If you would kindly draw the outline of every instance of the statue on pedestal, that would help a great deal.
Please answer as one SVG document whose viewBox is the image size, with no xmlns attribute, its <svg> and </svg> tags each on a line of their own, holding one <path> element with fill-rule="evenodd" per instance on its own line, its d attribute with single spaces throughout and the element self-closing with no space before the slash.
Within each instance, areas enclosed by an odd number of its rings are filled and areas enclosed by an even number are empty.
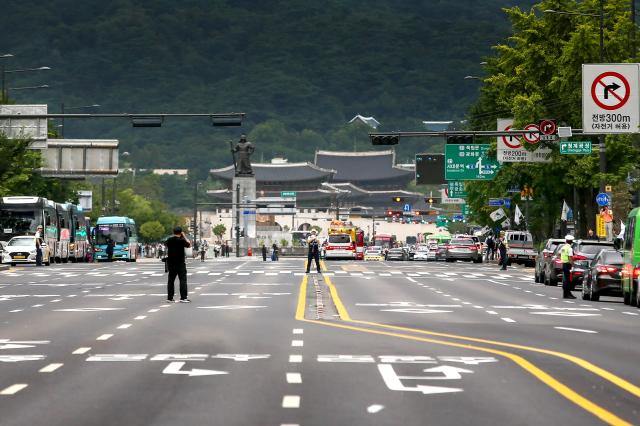
<svg viewBox="0 0 640 426">
<path fill-rule="evenodd" d="M 254 176 L 254 172 L 251 165 L 250 156 L 254 153 L 255 149 L 254 145 L 246 140 L 246 135 L 241 135 L 239 142 L 234 146 L 231 147 L 231 151 L 233 156 L 235 173 L 235 177 L 246 176 Z"/>
</svg>

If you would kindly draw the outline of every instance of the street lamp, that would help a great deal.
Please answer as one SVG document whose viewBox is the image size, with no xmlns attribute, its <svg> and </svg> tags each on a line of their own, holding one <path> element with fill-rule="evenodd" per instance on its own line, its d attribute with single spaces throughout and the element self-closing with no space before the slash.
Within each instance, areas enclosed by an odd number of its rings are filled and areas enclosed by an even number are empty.
<svg viewBox="0 0 640 426">
<path fill-rule="evenodd" d="M 50 70 L 50 67 L 45 66 L 34 68 L 17 69 L 11 70 L 5 70 L 3 65 L 2 70 L 2 84 L 1 88 L 3 101 L 5 99 L 6 93 L 5 89 L 6 85 L 6 74 L 15 73 L 20 73 L 24 72 L 37 71 Z M 3 57 L 12 57 L 6 55 Z"/>
<path fill-rule="evenodd" d="M 98 108 L 102 105 L 96 104 L 80 106 L 66 107 L 64 103 L 61 103 L 61 114 L 65 115 L 65 111 L 92 108 Z M 61 139 L 62 138 L 64 138 L 64 115 L 61 119 L 60 132 Z"/>
<path fill-rule="evenodd" d="M 599 20 L 599 62 L 604 63 L 604 0 L 599 0 L 599 13 L 590 13 L 572 12 L 560 11 L 549 9 L 544 10 L 543 13 L 576 16 L 597 17 Z M 605 135 L 598 135 L 599 143 L 599 171 L 602 176 L 606 173 L 606 158 Z M 605 181 L 603 176 L 600 180 L 600 192 L 605 192 Z"/>
</svg>

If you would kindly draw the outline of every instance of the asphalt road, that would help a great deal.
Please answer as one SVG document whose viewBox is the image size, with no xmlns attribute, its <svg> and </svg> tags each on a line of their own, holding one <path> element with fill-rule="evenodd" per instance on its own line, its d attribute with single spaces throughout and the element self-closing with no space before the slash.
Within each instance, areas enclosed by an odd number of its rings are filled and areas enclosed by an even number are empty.
<svg viewBox="0 0 640 426">
<path fill-rule="evenodd" d="M 405 262 L 326 262 L 324 274 L 304 274 L 301 258 L 270 262 L 234 258 L 188 263 L 191 304 L 166 304 L 166 279 L 161 262 L 56 265 L 42 268 L 26 266 L 0 273 L 0 425 L 497 425 L 553 425 L 640 424 L 640 310 L 623 305 L 621 299 L 603 297 L 599 303 L 562 300 L 561 289 L 534 283 L 532 268 L 513 268 L 504 272 L 489 264 Z"/>
</svg>

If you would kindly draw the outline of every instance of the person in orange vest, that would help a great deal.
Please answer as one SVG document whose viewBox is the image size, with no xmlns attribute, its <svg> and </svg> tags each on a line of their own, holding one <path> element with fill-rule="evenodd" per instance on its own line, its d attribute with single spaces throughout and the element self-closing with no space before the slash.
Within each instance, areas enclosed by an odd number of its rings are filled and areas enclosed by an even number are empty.
<svg viewBox="0 0 640 426">
<path fill-rule="evenodd" d="M 606 241 L 610 242 L 613 241 L 614 236 L 613 235 L 613 214 L 609 207 L 610 206 L 603 206 L 601 210 L 601 216 L 605 226 L 606 237 Z"/>
</svg>

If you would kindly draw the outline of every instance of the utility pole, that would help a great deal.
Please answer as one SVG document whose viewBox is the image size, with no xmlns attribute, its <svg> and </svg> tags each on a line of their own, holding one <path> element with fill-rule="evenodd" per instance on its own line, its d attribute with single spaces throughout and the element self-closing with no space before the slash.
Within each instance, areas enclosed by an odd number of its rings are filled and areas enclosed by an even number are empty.
<svg viewBox="0 0 640 426">
<path fill-rule="evenodd" d="M 196 179 L 194 179 L 194 208 L 193 225 L 193 229 L 194 247 L 197 240 L 197 221 L 198 207 L 197 209 L 198 201 L 198 183 Z"/>
<path fill-rule="evenodd" d="M 113 180 L 113 184 L 112 201 L 111 210 L 112 214 L 115 214 L 116 212 L 116 202 L 117 182 L 117 178 L 114 178 Z"/>
<path fill-rule="evenodd" d="M 240 184 L 236 184 L 236 206 L 235 204 L 236 211 L 236 224 L 235 228 L 236 234 L 236 257 L 240 257 L 240 204 L 241 206 L 240 197 Z"/>
</svg>

